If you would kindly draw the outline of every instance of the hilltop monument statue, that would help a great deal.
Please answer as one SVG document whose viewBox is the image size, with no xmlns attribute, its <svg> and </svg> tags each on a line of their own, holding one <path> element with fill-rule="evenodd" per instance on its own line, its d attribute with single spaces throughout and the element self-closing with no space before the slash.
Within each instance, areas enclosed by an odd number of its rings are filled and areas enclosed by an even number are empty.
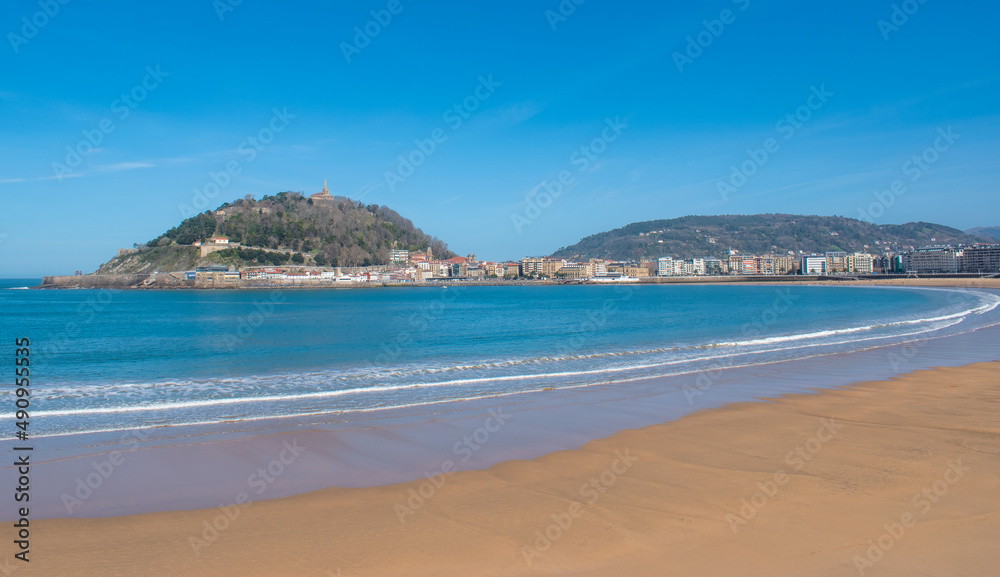
<svg viewBox="0 0 1000 577">
<path fill-rule="evenodd" d="M 311 195 L 310 198 L 314 202 L 333 202 L 334 198 L 328 189 L 327 180 L 324 180 L 324 186 L 322 191 Z"/>
</svg>

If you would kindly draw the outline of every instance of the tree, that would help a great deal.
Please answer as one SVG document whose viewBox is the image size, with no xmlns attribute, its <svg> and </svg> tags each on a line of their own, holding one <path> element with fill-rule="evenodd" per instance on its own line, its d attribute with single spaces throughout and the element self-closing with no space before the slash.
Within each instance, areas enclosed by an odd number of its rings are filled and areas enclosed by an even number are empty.
<svg viewBox="0 0 1000 577">
<path fill-rule="evenodd" d="M 296 253 L 292 255 L 291 260 L 294 263 L 300 264 L 304 263 L 305 259 L 301 253 Z"/>
</svg>

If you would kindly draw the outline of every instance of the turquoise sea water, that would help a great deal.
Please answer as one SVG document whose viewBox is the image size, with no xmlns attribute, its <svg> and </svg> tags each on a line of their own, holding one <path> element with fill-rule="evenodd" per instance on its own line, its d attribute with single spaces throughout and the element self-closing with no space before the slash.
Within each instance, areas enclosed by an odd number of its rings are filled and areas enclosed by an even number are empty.
<svg viewBox="0 0 1000 577">
<path fill-rule="evenodd" d="M 964 332 L 999 322 L 995 310 L 1000 298 L 985 291 L 801 286 L 558 286 L 358 289 L 290 291 L 194 291 L 22 290 L 33 281 L 4 281 L 0 286 L 3 343 L 22 337 L 31 338 L 35 436 L 46 436 L 381 409 L 516 394 L 528 391 L 622 383 L 637 379 L 852 351 L 921 338 Z"/>
</svg>

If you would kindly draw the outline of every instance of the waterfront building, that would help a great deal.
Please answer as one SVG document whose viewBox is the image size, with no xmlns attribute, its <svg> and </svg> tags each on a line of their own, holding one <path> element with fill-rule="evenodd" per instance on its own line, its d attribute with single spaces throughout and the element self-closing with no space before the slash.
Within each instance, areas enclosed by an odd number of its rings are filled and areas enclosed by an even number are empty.
<svg viewBox="0 0 1000 577">
<path fill-rule="evenodd" d="M 645 266 L 630 264 L 624 267 L 623 271 L 624 275 L 629 277 L 636 278 L 644 278 L 649 276 L 649 269 Z"/>
<path fill-rule="evenodd" d="M 925 273 L 936 273 L 953 274 L 958 272 L 958 256 L 955 250 L 949 246 L 930 246 L 919 248 L 906 254 L 906 272 Z"/>
<path fill-rule="evenodd" d="M 993 273 L 1000 272 L 1000 245 L 978 245 L 964 248 L 959 259 L 959 267 L 961 272 L 970 273 Z"/>
<path fill-rule="evenodd" d="M 593 272 L 595 277 L 601 277 L 607 275 L 607 263 L 602 259 L 591 259 L 589 261 L 593 268 Z"/>
<path fill-rule="evenodd" d="M 847 271 L 860 274 L 872 274 L 874 271 L 874 258 L 872 255 L 865 253 L 853 253 L 855 254 L 848 255 L 846 260 L 847 264 Z"/>
<path fill-rule="evenodd" d="M 531 257 L 526 257 L 521 260 L 521 274 L 524 276 L 529 276 L 540 272 L 541 263 L 546 259 Z"/>
<path fill-rule="evenodd" d="M 593 277 L 593 268 L 591 264 L 587 263 L 568 263 L 560 269 L 558 275 L 568 278 L 581 279 L 589 278 Z"/>
<path fill-rule="evenodd" d="M 808 256 L 804 256 L 801 258 L 800 273 L 804 275 L 823 275 L 827 274 L 827 264 L 828 260 L 825 256 L 813 255 Z"/>
<path fill-rule="evenodd" d="M 674 262 L 672 257 L 662 257 L 657 260 L 657 276 L 666 276 L 673 275 L 674 272 L 673 267 L 673 262 Z"/>
<path fill-rule="evenodd" d="M 775 274 L 775 260 L 773 256 L 769 255 L 763 256 L 756 256 L 753 258 L 756 274 L 763 275 L 771 275 Z"/>
<path fill-rule="evenodd" d="M 743 274 L 743 257 L 737 254 L 730 254 L 727 260 L 728 264 L 728 270 L 730 274 L 738 275 Z"/>
<path fill-rule="evenodd" d="M 826 252 L 826 270 L 831 274 L 848 271 L 847 260 L 847 253 L 843 251 Z"/>
<path fill-rule="evenodd" d="M 561 260 L 547 259 L 543 259 L 539 271 L 542 276 L 551 277 L 553 276 L 561 270 L 565 264 L 565 261 Z"/>
<path fill-rule="evenodd" d="M 797 263 L 797 259 L 790 255 L 777 255 L 773 257 L 774 259 L 774 274 L 789 274 L 793 272 Z"/>
</svg>

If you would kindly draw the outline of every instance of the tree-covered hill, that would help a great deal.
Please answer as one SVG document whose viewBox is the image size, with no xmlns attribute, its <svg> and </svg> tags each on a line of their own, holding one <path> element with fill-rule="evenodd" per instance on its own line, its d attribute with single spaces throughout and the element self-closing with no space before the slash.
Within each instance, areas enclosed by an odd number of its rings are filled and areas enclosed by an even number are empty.
<svg viewBox="0 0 1000 577">
<path fill-rule="evenodd" d="M 1000 239 L 1000 227 L 977 227 L 965 231 L 966 233 L 971 235 L 989 239 L 996 241 Z"/>
<path fill-rule="evenodd" d="M 138 254 L 117 257 L 101 267 L 101 272 L 148 272 L 153 269 L 166 270 L 182 270 L 198 264 L 216 263 L 241 265 L 254 263 L 281 264 L 285 263 L 351 267 L 388 264 L 390 249 L 431 250 L 436 258 L 449 258 L 454 256 L 443 242 L 424 233 L 410 221 L 389 208 L 373 204 L 368 205 L 342 197 L 316 201 L 294 192 L 284 192 L 257 200 L 249 196 L 187 219 L 139 248 Z M 198 251 L 190 245 L 217 236 L 227 236 L 231 242 L 242 244 L 240 248 L 213 253 L 202 259 L 197 258 Z"/>
<path fill-rule="evenodd" d="M 724 257 L 730 248 L 745 254 L 784 253 L 788 252 L 864 251 L 879 253 L 889 250 L 900 250 L 933 244 L 953 244 L 983 242 L 982 238 L 973 237 L 957 229 L 937 224 L 921 222 L 898 225 L 878 225 L 850 218 L 777 214 L 751 215 L 689 216 L 680 218 L 639 222 L 617 229 L 589 236 L 573 245 L 559 249 L 551 256 L 576 259 L 600 258 L 622 260 L 671 256 L 686 258 L 709 256 Z"/>
</svg>

